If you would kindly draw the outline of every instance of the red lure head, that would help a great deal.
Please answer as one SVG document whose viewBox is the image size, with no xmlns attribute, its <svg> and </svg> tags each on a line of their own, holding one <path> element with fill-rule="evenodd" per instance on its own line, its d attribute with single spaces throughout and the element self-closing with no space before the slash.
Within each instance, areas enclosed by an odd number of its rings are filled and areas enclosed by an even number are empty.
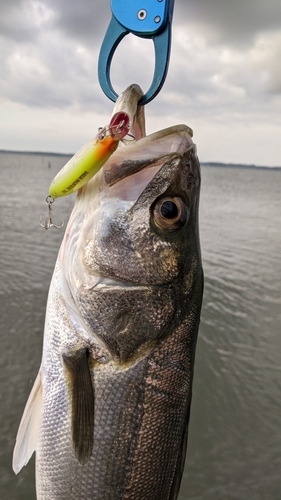
<svg viewBox="0 0 281 500">
<path fill-rule="evenodd" d="M 130 128 L 130 119 L 127 113 L 123 112 L 116 112 L 118 113 L 114 114 L 110 122 L 109 127 L 109 133 L 112 138 L 116 141 L 118 141 L 125 137 L 128 133 Z"/>
</svg>

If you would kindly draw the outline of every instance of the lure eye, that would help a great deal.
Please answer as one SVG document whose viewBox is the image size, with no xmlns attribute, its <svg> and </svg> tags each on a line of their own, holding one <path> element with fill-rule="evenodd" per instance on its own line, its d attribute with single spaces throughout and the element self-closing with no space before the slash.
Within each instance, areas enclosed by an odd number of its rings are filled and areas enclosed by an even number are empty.
<svg viewBox="0 0 281 500">
<path fill-rule="evenodd" d="M 157 226 L 164 230 L 172 231 L 176 231 L 182 228 L 186 222 L 188 218 L 188 209 L 186 205 L 183 200 L 179 197 L 166 197 L 157 200 L 153 208 L 153 218 L 156 225 Z"/>
</svg>

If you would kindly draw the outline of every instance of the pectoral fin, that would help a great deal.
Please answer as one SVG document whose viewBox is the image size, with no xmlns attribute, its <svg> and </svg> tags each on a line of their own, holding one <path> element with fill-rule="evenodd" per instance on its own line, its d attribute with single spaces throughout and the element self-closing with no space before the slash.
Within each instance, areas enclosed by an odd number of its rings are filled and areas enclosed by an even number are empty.
<svg viewBox="0 0 281 500">
<path fill-rule="evenodd" d="M 90 371 L 88 363 L 88 358 L 89 354 L 87 348 L 72 354 L 63 354 L 63 359 L 70 376 L 70 382 L 72 413 L 72 437 L 75 454 L 80 463 L 83 464 L 87 462 L 91 456 L 93 445 L 94 419 L 94 395 Z"/>
<path fill-rule="evenodd" d="M 18 431 L 13 456 L 13 469 L 16 474 L 27 464 L 34 451 L 36 450 L 36 446 L 39 429 L 39 425 L 42 402 L 42 391 L 40 371 L 39 372 L 25 407 Z"/>
</svg>

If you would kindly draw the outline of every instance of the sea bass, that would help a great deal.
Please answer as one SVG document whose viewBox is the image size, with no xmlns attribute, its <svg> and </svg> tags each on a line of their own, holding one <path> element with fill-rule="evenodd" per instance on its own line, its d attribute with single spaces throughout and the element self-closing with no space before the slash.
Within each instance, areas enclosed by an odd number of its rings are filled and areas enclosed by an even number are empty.
<svg viewBox="0 0 281 500">
<path fill-rule="evenodd" d="M 135 140 L 119 146 L 95 177 L 80 189 L 62 242 L 50 287 L 46 315 L 42 363 L 24 412 L 18 433 L 13 466 L 17 473 L 36 450 L 36 487 L 38 500 L 173 500 L 177 498 L 185 459 L 195 351 L 203 291 L 203 279 L 198 228 L 198 210 L 200 183 L 200 168 L 190 130 L 186 125 L 179 125 L 145 136 L 143 108 L 137 107 L 139 87 L 132 85 L 119 97 L 113 113 L 123 110 L 130 116 Z"/>
</svg>

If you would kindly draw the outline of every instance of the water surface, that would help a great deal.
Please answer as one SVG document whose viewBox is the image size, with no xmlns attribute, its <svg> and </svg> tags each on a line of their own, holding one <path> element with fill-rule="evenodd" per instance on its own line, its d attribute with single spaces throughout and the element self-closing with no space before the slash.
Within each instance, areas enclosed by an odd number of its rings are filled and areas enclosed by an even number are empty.
<svg viewBox="0 0 281 500">
<path fill-rule="evenodd" d="M 281 268 L 280 259 L 281 237 L 281 171 L 210 167 L 202 167 L 202 183 L 200 217 L 201 242 L 205 277 L 205 289 L 201 323 L 197 348 L 188 452 L 179 500 L 281 500 L 281 356 Z M 34 458 L 16 477 L 11 468 L 12 452 L 19 423 L 25 403 L 40 365 L 44 318 L 48 289 L 63 230 L 43 230 L 39 224 L 40 215 L 47 215 L 46 197 L 51 180 L 69 158 L 61 156 L 6 154 L 0 152 L 0 318 L 0 437 L 0 498 L 4 500 L 35 500 L 34 475 Z M 61 217 L 67 221 L 75 195 L 56 200 L 53 207 L 54 222 L 60 223 Z"/>
</svg>

